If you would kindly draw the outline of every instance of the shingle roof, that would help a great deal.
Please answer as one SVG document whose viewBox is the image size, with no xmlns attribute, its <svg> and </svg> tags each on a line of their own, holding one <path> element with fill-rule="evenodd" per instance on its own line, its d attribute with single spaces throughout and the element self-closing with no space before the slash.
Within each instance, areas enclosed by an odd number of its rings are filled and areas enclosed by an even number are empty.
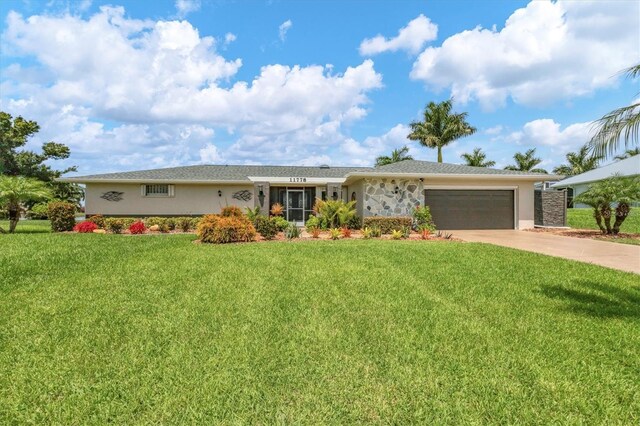
<svg viewBox="0 0 640 426">
<path fill-rule="evenodd" d="M 489 168 L 483 167 L 474 167 L 463 165 L 414 160 L 407 160 L 367 170 L 363 172 L 375 174 L 397 173 L 416 174 L 445 174 L 462 175 L 466 174 L 473 175 L 538 175 L 542 177 L 549 176 L 541 173 L 523 172 Z"/>
<path fill-rule="evenodd" d="M 343 178 L 348 172 L 368 170 L 372 168 L 356 167 L 328 167 L 330 168 L 295 166 L 229 165 L 197 165 L 169 168 L 90 175 L 74 177 L 65 179 L 81 182 L 85 181 L 114 180 L 147 180 L 152 181 L 156 180 L 187 181 L 249 181 L 249 176 L 279 177 L 309 177 L 332 178 Z"/>
<path fill-rule="evenodd" d="M 619 174 L 623 176 L 631 176 L 640 174 L 640 154 L 626 159 L 618 161 L 584 173 L 570 177 L 552 185 L 554 187 L 561 188 L 574 185 L 602 180 L 615 174 Z"/>
</svg>

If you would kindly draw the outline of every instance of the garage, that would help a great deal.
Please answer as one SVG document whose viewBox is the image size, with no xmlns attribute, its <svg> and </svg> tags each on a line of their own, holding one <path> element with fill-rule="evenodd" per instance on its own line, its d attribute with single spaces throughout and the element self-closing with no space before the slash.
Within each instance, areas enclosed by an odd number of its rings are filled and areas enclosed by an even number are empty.
<svg viewBox="0 0 640 426">
<path fill-rule="evenodd" d="M 425 205 L 429 206 L 435 224 L 438 229 L 452 230 L 457 229 L 514 229 L 514 207 L 514 190 L 481 190 L 459 189 L 426 189 L 425 194 Z"/>
</svg>

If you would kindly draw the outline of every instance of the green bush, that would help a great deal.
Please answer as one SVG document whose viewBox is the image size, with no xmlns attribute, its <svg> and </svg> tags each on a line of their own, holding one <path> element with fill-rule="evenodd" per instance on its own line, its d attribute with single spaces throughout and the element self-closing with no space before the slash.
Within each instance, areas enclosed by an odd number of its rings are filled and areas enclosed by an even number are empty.
<svg viewBox="0 0 640 426">
<path fill-rule="evenodd" d="M 398 240 L 405 237 L 402 231 L 400 230 L 392 230 L 391 234 L 391 238 L 395 240 Z"/>
<path fill-rule="evenodd" d="M 371 237 L 376 238 L 381 237 L 382 233 L 381 228 L 378 226 L 372 226 L 370 227 L 371 233 Z"/>
<path fill-rule="evenodd" d="M 197 233 L 202 243 L 214 243 L 218 244 L 236 242 L 246 242 L 253 241 L 256 235 L 256 231 L 253 225 L 246 217 L 235 217 L 231 216 L 223 217 L 216 215 L 206 215 L 201 220 L 198 226 Z"/>
<path fill-rule="evenodd" d="M 345 203 L 343 200 L 323 200 L 317 199 L 314 205 L 313 209 L 320 220 L 321 227 L 325 229 L 329 227 L 335 227 L 347 225 L 356 217 L 355 201 Z M 359 220 L 357 228 L 360 228 Z"/>
<path fill-rule="evenodd" d="M 152 226 L 158 225 L 159 231 L 165 233 L 170 231 L 170 227 L 169 223 L 168 218 L 164 217 L 149 217 L 144 220 L 145 225 L 149 228 Z M 175 227 L 175 222 L 174 225 Z"/>
<path fill-rule="evenodd" d="M 254 222 L 255 227 L 257 232 L 266 240 L 271 240 L 277 235 L 278 231 L 278 227 L 274 218 L 269 218 L 265 216 L 257 216 Z"/>
<path fill-rule="evenodd" d="M 300 230 L 295 224 L 291 223 L 290 223 L 288 227 L 285 229 L 284 234 L 286 238 L 290 240 L 292 239 L 299 238 L 300 234 Z"/>
<path fill-rule="evenodd" d="M 261 216 L 261 210 L 259 206 L 256 206 L 253 210 L 248 207 L 245 208 L 246 212 L 246 215 L 251 222 L 255 224 L 256 219 Z"/>
<path fill-rule="evenodd" d="M 311 215 L 313 216 L 310 216 L 305 225 L 308 232 L 312 232 L 313 228 L 314 229 L 320 228 L 320 219 L 316 216 Z"/>
<path fill-rule="evenodd" d="M 193 218 L 189 217 L 179 217 L 174 219 L 175 223 L 174 229 L 177 229 L 183 232 L 188 232 L 192 230 L 194 230 L 197 225 L 197 222 L 194 226 Z"/>
<path fill-rule="evenodd" d="M 51 225 L 52 231 L 59 232 L 72 231 L 76 223 L 75 219 L 76 207 L 74 204 L 66 202 L 52 202 L 48 204 L 48 214 Z"/>
<path fill-rule="evenodd" d="M 370 239 L 372 236 L 372 232 L 371 228 L 367 227 L 366 227 L 362 229 L 361 233 L 363 238 L 366 239 Z"/>
<path fill-rule="evenodd" d="M 284 231 L 289 225 L 289 223 L 284 217 L 280 216 L 272 216 L 272 220 L 275 222 L 278 229 L 278 231 Z"/>
<path fill-rule="evenodd" d="M 107 218 L 105 219 L 104 220 L 104 227 L 106 230 L 111 232 L 115 234 L 120 234 L 125 228 L 125 223 L 124 219 L 120 218 Z"/>
<path fill-rule="evenodd" d="M 96 214 L 98 215 L 93 215 L 87 218 L 87 220 L 97 225 L 98 227 L 99 228 L 104 229 L 105 227 L 105 219 L 103 215 L 102 215 Z"/>
<path fill-rule="evenodd" d="M 177 224 L 176 218 L 170 217 L 166 219 L 166 223 L 169 230 L 171 230 L 171 231 L 176 229 L 176 222 Z"/>
<path fill-rule="evenodd" d="M 435 226 L 433 222 L 429 207 L 427 206 L 419 206 L 414 209 L 412 215 L 414 220 L 413 227 L 415 230 L 428 229 L 432 231 L 435 230 Z"/>
<path fill-rule="evenodd" d="M 29 218 L 34 219 L 41 220 L 48 219 L 48 207 L 46 203 L 39 203 L 34 205 L 33 205 L 28 214 Z"/>
<path fill-rule="evenodd" d="M 239 207 L 235 206 L 225 206 L 221 211 L 220 216 L 225 217 L 239 217 L 237 218 L 245 217 L 244 213 L 242 211 Z"/>
<path fill-rule="evenodd" d="M 340 237 L 342 233 L 340 229 L 338 228 L 330 228 L 329 233 L 331 239 L 334 240 L 338 240 Z"/>
<path fill-rule="evenodd" d="M 356 229 L 360 229 L 362 225 L 362 222 L 360 217 L 356 215 L 353 216 L 352 215 L 344 225 L 350 229 L 354 230 Z"/>
<path fill-rule="evenodd" d="M 375 227 L 379 228 L 382 234 L 389 234 L 395 230 L 401 231 L 403 227 L 411 227 L 413 222 L 412 217 L 384 217 L 377 216 L 373 217 L 364 217 L 364 227 Z"/>
</svg>

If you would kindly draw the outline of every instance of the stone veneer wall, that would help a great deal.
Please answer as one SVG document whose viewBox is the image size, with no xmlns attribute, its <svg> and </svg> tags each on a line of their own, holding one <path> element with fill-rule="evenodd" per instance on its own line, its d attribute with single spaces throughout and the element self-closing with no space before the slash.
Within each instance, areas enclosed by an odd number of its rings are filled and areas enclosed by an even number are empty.
<svg viewBox="0 0 640 426">
<path fill-rule="evenodd" d="M 567 198 L 567 194 L 565 190 L 557 191 L 559 190 L 536 190 L 534 197 L 534 224 L 537 226 L 562 227 L 567 226 L 567 214 L 566 210 Z"/>
<path fill-rule="evenodd" d="M 411 216 L 413 209 L 423 203 L 423 184 L 417 180 L 406 180 L 386 178 L 372 178 L 364 180 L 363 187 L 364 196 L 363 213 L 363 217 L 374 216 Z M 398 187 L 398 193 L 395 193 L 395 187 Z"/>
</svg>

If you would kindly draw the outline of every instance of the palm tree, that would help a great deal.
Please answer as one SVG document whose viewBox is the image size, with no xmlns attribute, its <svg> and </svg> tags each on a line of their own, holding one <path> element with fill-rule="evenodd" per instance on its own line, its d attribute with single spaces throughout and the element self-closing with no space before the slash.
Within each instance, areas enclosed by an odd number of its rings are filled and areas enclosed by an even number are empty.
<svg viewBox="0 0 640 426">
<path fill-rule="evenodd" d="M 588 145 L 584 145 L 578 152 L 570 152 L 566 154 L 566 159 L 568 164 L 561 165 L 553 169 L 553 172 L 560 175 L 571 176 L 583 173 L 597 168 L 602 157 L 589 154 L 590 148 Z"/>
<path fill-rule="evenodd" d="M 475 148 L 471 154 L 467 153 L 462 154 L 461 157 L 465 162 L 467 166 L 480 167 L 492 167 L 495 165 L 495 161 L 485 161 L 486 155 L 481 148 Z"/>
<path fill-rule="evenodd" d="M 401 147 L 403 148 L 393 150 L 390 156 L 381 156 L 377 157 L 376 162 L 376 167 L 390 164 L 403 161 L 409 160 L 413 160 L 412 156 L 408 155 L 409 148 L 407 146 Z"/>
<path fill-rule="evenodd" d="M 20 211 L 22 203 L 29 201 L 34 201 L 48 198 L 51 192 L 44 182 L 31 178 L 27 178 L 20 176 L 10 176 L 0 175 L 0 205 L 6 206 L 9 214 L 9 232 L 13 234 L 19 220 Z M 1 227 L 0 232 L 5 232 Z"/>
<path fill-rule="evenodd" d="M 514 155 L 514 159 L 517 165 L 510 165 L 504 168 L 506 170 L 521 171 L 537 173 L 542 173 L 547 174 L 548 172 L 544 169 L 534 167 L 542 161 L 540 158 L 535 157 L 535 148 L 527 150 L 524 154 L 519 152 Z"/>
<path fill-rule="evenodd" d="M 466 121 L 467 113 L 452 113 L 452 98 L 440 103 L 430 102 L 426 107 L 424 113 L 424 121 L 418 121 L 410 123 L 411 131 L 407 138 L 411 140 L 415 140 L 419 141 L 421 145 L 431 148 L 437 148 L 438 156 L 438 162 L 442 163 L 442 147 L 443 147 L 462 137 L 468 136 L 476 132 L 476 128 L 469 125 Z"/>
<path fill-rule="evenodd" d="M 623 160 L 631 157 L 640 154 L 640 147 L 636 147 L 636 148 L 624 150 L 626 151 L 622 154 L 618 155 L 613 158 L 616 160 Z"/>
<path fill-rule="evenodd" d="M 637 100 L 631 105 L 617 109 L 608 113 L 598 120 L 593 123 L 597 131 L 590 141 L 590 145 L 596 155 L 601 156 L 610 155 L 618 150 L 623 139 L 625 148 L 632 146 L 638 147 L 640 144 L 639 136 L 640 132 L 640 101 Z M 640 63 L 623 71 L 630 78 L 635 78 L 640 76 Z"/>
</svg>

